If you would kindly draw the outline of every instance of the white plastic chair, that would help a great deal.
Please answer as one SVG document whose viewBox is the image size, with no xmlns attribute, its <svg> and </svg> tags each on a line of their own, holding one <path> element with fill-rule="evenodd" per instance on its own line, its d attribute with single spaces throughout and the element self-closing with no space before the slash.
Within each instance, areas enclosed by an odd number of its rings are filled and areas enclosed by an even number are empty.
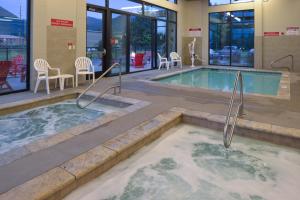
<svg viewBox="0 0 300 200">
<path fill-rule="evenodd" d="M 60 69 L 58 68 L 53 68 L 49 65 L 47 61 L 43 59 L 36 59 L 34 63 L 34 67 L 37 72 L 37 79 L 35 87 L 34 93 L 37 93 L 37 90 L 41 81 L 45 79 L 46 85 L 47 94 L 50 94 L 49 81 L 50 80 L 55 80 L 55 88 L 57 84 L 57 78 L 59 81 L 60 87 L 61 85 L 61 76 Z M 56 71 L 57 75 L 51 76 L 49 76 L 49 70 Z"/>
<path fill-rule="evenodd" d="M 173 67 L 175 63 L 179 63 L 181 68 L 183 67 L 182 63 L 182 59 L 179 55 L 179 54 L 175 52 L 171 52 L 170 55 L 171 60 L 171 64 Z"/>
<path fill-rule="evenodd" d="M 167 58 L 163 58 L 159 53 L 157 53 L 159 61 L 159 71 L 163 65 L 165 65 L 168 71 L 169 69 L 169 62 Z"/>
<path fill-rule="evenodd" d="M 76 87 L 78 87 L 78 76 L 81 75 L 92 75 L 93 77 L 93 84 L 95 81 L 95 72 L 94 67 L 92 63 L 91 59 L 90 59 L 86 57 L 80 57 L 75 60 L 76 75 Z M 89 78 L 90 81 L 90 76 L 88 76 Z"/>
</svg>

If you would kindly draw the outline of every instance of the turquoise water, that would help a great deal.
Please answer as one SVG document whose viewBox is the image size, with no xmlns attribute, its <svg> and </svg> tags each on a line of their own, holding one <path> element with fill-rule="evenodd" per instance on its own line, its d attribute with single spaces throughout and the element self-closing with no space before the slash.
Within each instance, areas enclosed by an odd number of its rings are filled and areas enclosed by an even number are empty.
<svg viewBox="0 0 300 200">
<path fill-rule="evenodd" d="M 201 69 L 183 73 L 156 80 L 157 81 L 163 83 L 178 85 L 182 85 L 208 89 L 221 91 L 226 92 L 230 92 L 233 90 L 236 73 L 238 71 L 233 70 L 209 69 Z M 281 73 L 255 72 L 250 72 L 242 71 L 244 87 L 244 93 L 254 93 L 258 94 L 267 95 L 277 96 L 280 81 L 281 77 Z"/>
<path fill-rule="evenodd" d="M 74 100 L 69 100 L 58 103 L 39 107 L 21 112 L 16 113 L 4 116 L 0 116 L 0 154 L 29 143 L 40 138 L 57 133 L 64 131 L 67 129 L 86 123 L 90 122 L 104 115 L 105 113 L 110 112 L 108 108 L 105 109 L 105 106 L 100 104 L 95 104 L 95 103 L 86 109 L 81 109 L 77 107 Z"/>
<path fill-rule="evenodd" d="M 115 167 L 102 176 L 81 187 L 68 196 L 65 200 L 180 200 L 299 200 L 300 193 L 300 151 L 295 149 L 284 147 L 246 138 L 235 136 L 233 140 L 232 147 L 228 150 L 224 150 L 222 133 L 214 130 L 184 124 L 171 129 L 160 138 L 154 142 Z"/>
</svg>

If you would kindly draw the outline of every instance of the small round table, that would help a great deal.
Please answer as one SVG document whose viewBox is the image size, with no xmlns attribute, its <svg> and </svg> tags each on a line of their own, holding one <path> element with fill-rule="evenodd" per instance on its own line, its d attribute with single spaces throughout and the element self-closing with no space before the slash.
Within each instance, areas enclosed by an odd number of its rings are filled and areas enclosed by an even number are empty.
<svg viewBox="0 0 300 200">
<path fill-rule="evenodd" d="M 60 89 L 63 90 L 64 90 L 65 83 L 64 85 L 66 79 L 66 86 L 68 83 L 68 79 L 70 79 L 71 77 L 72 81 L 72 85 L 74 89 L 74 75 L 68 74 L 62 74 L 61 76 L 60 74 L 61 82 Z"/>
</svg>

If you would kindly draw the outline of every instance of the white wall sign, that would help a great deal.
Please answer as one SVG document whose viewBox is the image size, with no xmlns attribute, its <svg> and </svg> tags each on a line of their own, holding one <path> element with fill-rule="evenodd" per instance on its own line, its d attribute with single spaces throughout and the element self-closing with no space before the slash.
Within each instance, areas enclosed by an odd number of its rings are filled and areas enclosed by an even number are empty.
<svg viewBox="0 0 300 200">
<path fill-rule="evenodd" d="M 188 36 L 191 37 L 201 37 L 201 35 L 202 29 L 200 28 L 190 28 L 188 31 Z"/>
<path fill-rule="evenodd" d="M 288 36 L 296 36 L 294 35 L 299 36 L 300 34 L 300 27 L 287 27 L 286 34 Z"/>
</svg>

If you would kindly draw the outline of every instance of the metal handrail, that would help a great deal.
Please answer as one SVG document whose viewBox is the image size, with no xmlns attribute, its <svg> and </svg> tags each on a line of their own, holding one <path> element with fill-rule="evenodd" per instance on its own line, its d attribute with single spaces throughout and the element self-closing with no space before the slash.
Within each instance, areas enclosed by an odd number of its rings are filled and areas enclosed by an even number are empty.
<svg viewBox="0 0 300 200">
<path fill-rule="evenodd" d="M 291 63 L 291 67 L 289 68 L 290 67 L 286 67 L 290 70 L 288 71 L 294 71 L 294 56 L 290 54 L 288 55 L 287 55 L 283 57 L 277 59 L 271 62 L 270 67 L 273 68 L 273 65 L 278 62 L 282 60 L 290 57 L 292 62 Z"/>
<path fill-rule="evenodd" d="M 122 68 L 120 64 L 116 63 L 115 63 L 108 69 L 94 82 L 86 89 L 77 97 L 76 102 L 77 106 L 83 109 L 85 108 L 94 102 L 96 99 L 101 97 L 109 91 L 109 90 L 114 89 L 114 93 L 116 93 L 116 88 L 119 88 L 119 93 L 121 93 L 122 81 Z M 106 89 L 106 90 L 95 97 L 90 101 L 86 104 L 82 106 L 81 104 L 80 106 L 80 100 L 83 95 L 84 95 L 102 79 L 103 79 L 104 76 L 110 72 L 113 68 L 117 67 L 118 65 L 119 67 L 119 84 L 112 86 Z"/>
<path fill-rule="evenodd" d="M 244 104 L 243 85 L 243 77 L 241 71 L 237 71 L 239 72 L 236 74 L 235 84 L 234 82 L 234 87 L 230 102 L 228 112 L 225 123 L 224 130 L 223 140 L 225 148 L 229 148 L 230 147 L 233 135 L 233 134 L 237 120 L 237 118 L 243 115 Z M 231 121 L 232 115 L 232 111 L 235 98 L 237 91 L 238 85 L 239 83 L 240 89 L 240 93 L 239 98 L 240 96 L 240 102 L 238 105 L 237 111 L 233 117 L 233 124 L 231 124 L 231 127 L 229 131 L 228 128 Z"/>
</svg>

